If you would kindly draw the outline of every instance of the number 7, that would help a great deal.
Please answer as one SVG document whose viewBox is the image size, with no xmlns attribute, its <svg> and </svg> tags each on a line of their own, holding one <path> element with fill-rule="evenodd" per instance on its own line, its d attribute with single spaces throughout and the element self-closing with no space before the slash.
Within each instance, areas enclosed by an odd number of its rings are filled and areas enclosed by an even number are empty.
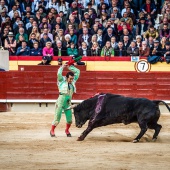
<svg viewBox="0 0 170 170">
<path fill-rule="evenodd" d="M 141 63 L 139 64 L 143 64 L 143 66 L 142 70 L 144 70 L 145 64 L 146 63 Z"/>
</svg>

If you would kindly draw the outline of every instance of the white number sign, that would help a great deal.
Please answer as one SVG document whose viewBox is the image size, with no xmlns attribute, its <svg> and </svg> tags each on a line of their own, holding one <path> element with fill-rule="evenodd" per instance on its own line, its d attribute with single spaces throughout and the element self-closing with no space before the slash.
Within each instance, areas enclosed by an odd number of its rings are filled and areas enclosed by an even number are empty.
<svg viewBox="0 0 170 170">
<path fill-rule="evenodd" d="M 135 63 L 135 70 L 138 72 L 149 72 L 151 68 L 151 64 L 146 61 L 148 60 L 143 59 L 139 60 L 139 61 Z"/>
</svg>

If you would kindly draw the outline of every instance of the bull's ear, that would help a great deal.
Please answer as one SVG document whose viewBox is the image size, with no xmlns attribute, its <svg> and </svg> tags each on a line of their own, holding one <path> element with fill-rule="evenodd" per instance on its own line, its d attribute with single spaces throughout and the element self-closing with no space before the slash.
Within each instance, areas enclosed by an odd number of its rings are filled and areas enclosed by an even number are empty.
<svg viewBox="0 0 170 170">
<path fill-rule="evenodd" d="M 78 104 L 74 104 L 70 106 L 66 109 L 64 110 L 70 110 L 76 107 L 77 105 Z"/>
</svg>

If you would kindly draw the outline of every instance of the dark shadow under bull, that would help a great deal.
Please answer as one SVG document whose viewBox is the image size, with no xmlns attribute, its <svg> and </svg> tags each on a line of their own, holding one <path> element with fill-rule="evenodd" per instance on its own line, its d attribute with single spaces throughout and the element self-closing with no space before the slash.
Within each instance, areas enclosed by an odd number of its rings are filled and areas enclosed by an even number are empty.
<svg viewBox="0 0 170 170">
<path fill-rule="evenodd" d="M 155 132 L 153 136 L 153 141 L 155 141 L 162 127 L 162 126 L 157 123 L 159 119 L 160 115 L 159 103 L 164 103 L 170 113 L 170 109 L 169 107 L 164 101 L 158 100 L 151 100 L 144 98 L 137 98 L 127 97 L 120 95 L 112 94 L 106 93 L 108 94 L 100 94 L 88 99 L 83 101 L 83 102 L 78 105 L 74 105 L 67 109 L 74 109 L 74 112 L 76 127 L 80 128 L 85 124 L 88 119 L 89 121 L 88 126 L 86 130 L 82 133 L 78 139 L 78 141 L 80 141 L 84 140 L 87 135 L 95 128 L 112 124 L 121 123 L 128 124 L 136 122 L 138 123 L 141 130 L 137 137 L 133 140 L 134 143 L 139 141 L 143 135 L 144 135 L 148 128 L 153 130 L 154 128 Z"/>
</svg>

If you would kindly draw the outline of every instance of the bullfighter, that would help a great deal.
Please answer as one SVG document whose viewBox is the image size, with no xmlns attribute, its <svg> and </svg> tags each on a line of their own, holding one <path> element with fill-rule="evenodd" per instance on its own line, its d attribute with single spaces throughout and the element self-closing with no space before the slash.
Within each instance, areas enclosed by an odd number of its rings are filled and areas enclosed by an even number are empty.
<svg viewBox="0 0 170 170">
<path fill-rule="evenodd" d="M 71 104 L 72 95 L 76 92 L 76 88 L 75 84 L 78 79 L 80 75 L 80 70 L 73 65 L 65 64 L 58 69 L 57 78 L 57 83 L 59 91 L 59 96 L 56 102 L 55 107 L 55 113 L 50 132 L 51 137 L 55 137 L 55 129 L 56 127 L 59 123 L 61 118 L 62 112 L 63 111 L 64 111 L 66 118 L 66 127 L 65 132 L 67 136 L 67 137 L 71 137 L 71 135 L 69 131 L 72 121 L 72 114 L 71 110 L 66 110 Z M 66 67 L 71 71 L 67 73 L 66 76 L 62 76 L 63 69 Z"/>
</svg>

